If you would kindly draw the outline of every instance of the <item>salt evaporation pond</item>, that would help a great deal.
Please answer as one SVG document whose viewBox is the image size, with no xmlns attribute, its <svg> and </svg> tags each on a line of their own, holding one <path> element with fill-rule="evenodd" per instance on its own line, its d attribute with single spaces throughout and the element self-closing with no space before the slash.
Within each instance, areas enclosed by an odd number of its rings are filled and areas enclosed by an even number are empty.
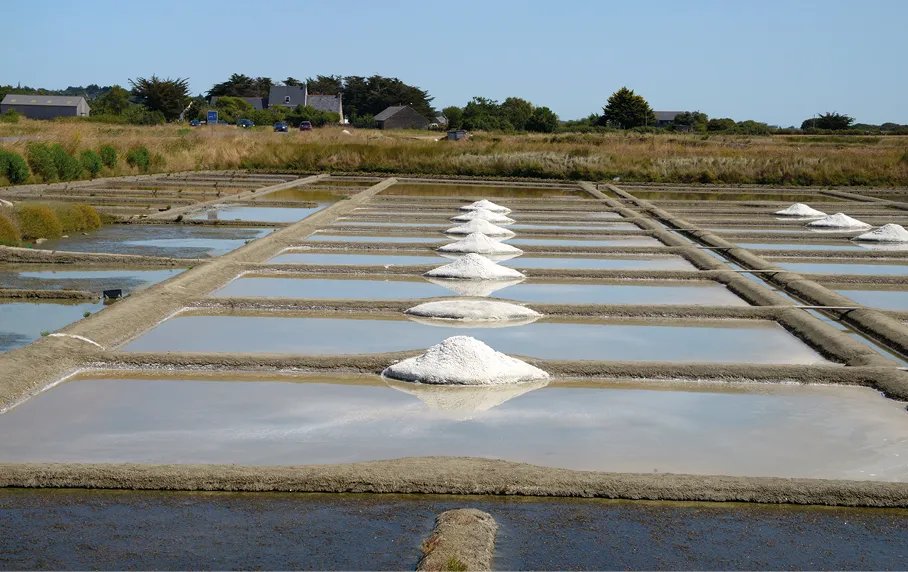
<svg viewBox="0 0 908 572">
<path fill-rule="evenodd" d="M 81 301 L 77 302 L 63 301 L 17 302 L 0 301 L 0 353 L 23 347 L 40 338 L 42 332 L 53 332 L 81 319 L 85 312 L 96 313 L 105 307 L 100 299 L 96 301 Z"/>
<path fill-rule="evenodd" d="M 504 266 L 517 268 L 558 269 L 610 269 L 633 270 L 696 270 L 694 266 L 681 257 L 673 256 L 646 258 L 613 259 L 607 258 L 581 258 L 535 257 L 524 255 L 518 258 L 507 260 Z M 420 256 L 416 255 L 371 254 L 321 253 L 291 253 L 278 255 L 268 262 L 276 264 L 369 265 L 418 265 L 435 264 L 441 266 L 450 262 L 450 257 L 457 257 L 453 254 L 447 254 L 447 258 L 436 255 Z"/>
<path fill-rule="evenodd" d="M 836 292 L 862 305 L 885 310 L 908 310 L 908 290 L 884 289 L 884 287 L 878 287 L 874 289 L 835 289 Z"/>
<path fill-rule="evenodd" d="M 866 251 L 866 247 L 850 244 L 844 240 L 839 242 L 817 243 L 736 243 L 740 248 L 756 249 L 793 250 L 818 250 L 841 251 Z"/>
<path fill-rule="evenodd" d="M 521 393 L 485 409 L 483 388 L 432 388 L 383 382 L 377 377 L 354 378 L 315 376 L 294 382 L 178 379 L 82 379 L 62 384 L 0 416 L 0 458 L 10 462 L 62 462 L 213 463 L 255 465 L 324 464 L 425 456 L 472 456 L 583 470 L 823 478 L 892 481 L 908 481 L 908 451 L 903 406 L 867 388 L 826 386 L 682 384 L 557 384 Z M 451 398 L 444 394 L 465 390 Z"/>
<path fill-rule="evenodd" d="M 190 217 L 195 220 L 222 220 L 229 221 L 233 220 L 271 222 L 278 223 L 297 222 L 325 208 L 329 203 L 324 203 L 312 208 L 294 207 L 273 207 L 225 206 L 207 209 Z"/>
<path fill-rule="evenodd" d="M 440 244 L 454 241 L 452 239 L 442 235 L 424 236 L 382 236 L 360 235 L 336 235 L 324 234 L 317 232 L 304 239 L 308 242 L 340 242 L 363 243 L 436 243 Z"/>
<path fill-rule="evenodd" d="M 574 198 L 584 200 L 591 200 L 596 198 L 586 192 L 581 190 L 557 188 L 544 188 L 471 185 L 443 184 L 425 184 L 397 183 L 381 191 L 379 195 L 429 197 L 454 197 L 458 198 L 479 197 L 488 197 L 495 198 L 496 202 L 505 203 L 508 198 L 547 198 L 551 197 L 564 198 Z"/>
<path fill-rule="evenodd" d="M 185 269 L 168 269 L 146 270 L 123 269 L 118 270 L 74 269 L 70 266 L 62 266 L 30 265 L 0 265 L 0 287 L 18 289 L 53 290 L 79 290 L 95 292 L 110 289 L 122 289 L 125 293 L 139 290 L 168 279 L 181 273 Z"/>
<path fill-rule="evenodd" d="M 627 283 L 576 283 L 538 282 L 534 280 L 510 286 L 494 293 L 491 297 L 524 302 L 607 304 L 692 304 L 716 306 L 742 306 L 748 304 L 723 286 L 712 282 L 686 281 L 672 282 L 665 285 L 659 281 Z M 216 292 L 214 296 L 259 297 L 279 297 L 321 299 L 390 300 L 455 296 L 457 294 L 440 285 L 426 281 L 263 277 L 240 277 Z"/>
<path fill-rule="evenodd" d="M 211 316 L 190 315 L 171 318 L 124 347 L 126 351 L 235 352 L 287 354 L 368 354 L 424 349 L 454 335 L 471 336 L 506 354 L 547 359 L 682 362 L 804 364 L 830 363 L 775 322 L 755 320 L 692 321 L 668 325 L 654 325 L 647 321 L 557 322 L 545 320 L 517 327 L 496 329 L 435 327 L 402 318 L 382 319 L 351 317 L 343 319 L 312 317 L 237 316 L 223 315 Z"/>
<path fill-rule="evenodd" d="M 110 225 L 83 235 L 72 235 L 68 238 L 48 241 L 33 247 L 48 250 L 160 256 L 179 258 L 197 258 L 222 255 L 243 246 L 249 241 L 265 236 L 274 230 L 270 228 L 238 228 L 172 224 L 170 225 Z"/>
<path fill-rule="evenodd" d="M 804 263 L 776 262 L 775 264 L 780 267 L 795 272 L 810 273 L 833 274 L 858 274 L 899 275 L 908 274 L 908 264 L 885 264 L 881 263 L 877 264 L 865 263 L 812 263 L 814 262 Z"/>
</svg>

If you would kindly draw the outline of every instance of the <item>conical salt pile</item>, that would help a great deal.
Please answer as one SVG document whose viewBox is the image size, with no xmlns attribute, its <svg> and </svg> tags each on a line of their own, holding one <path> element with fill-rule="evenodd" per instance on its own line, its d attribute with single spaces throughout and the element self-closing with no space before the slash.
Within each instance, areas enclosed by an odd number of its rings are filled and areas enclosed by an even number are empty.
<svg viewBox="0 0 908 572">
<path fill-rule="evenodd" d="M 805 204 L 797 203 L 782 210 L 774 212 L 774 215 L 800 217 L 823 217 L 828 216 L 823 212 L 812 208 Z"/>
<path fill-rule="evenodd" d="M 477 233 L 473 233 L 466 236 L 465 238 L 453 243 L 447 244 L 436 249 L 438 252 L 461 253 L 496 254 L 522 254 L 522 250 L 516 247 L 493 240 L 483 234 Z"/>
<path fill-rule="evenodd" d="M 497 213 L 484 209 L 477 209 L 452 217 L 450 220 L 454 222 L 468 222 L 472 220 L 484 220 L 497 225 L 504 225 L 516 223 L 516 221 L 502 214 Z"/>
<path fill-rule="evenodd" d="M 872 227 L 870 225 L 842 213 L 835 213 L 837 214 L 826 216 L 825 218 L 807 223 L 806 227 L 817 228 L 834 228 L 858 230 Z"/>
<path fill-rule="evenodd" d="M 463 235 L 478 233 L 494 237 L 505 237 L 509 238 L 515 236 L 515 233 L 507 229 L 495 225 L 485 220 L 472 220 L 472 221 L 449 229 L 445 231 L 446 234 Z"/>
<path fill-rule="evenodd" d="M 431 347 L 422 355 L 404 360 L 385 369 L 381 374 L 389 378 L 435 385 L 492 385 L 516 383 L 546 379 L 550 376 L 547 373 L 527 363 L 496 351 L 480 341 L 468 336 L 453 336 Z"/>
<path fill-rule="evenodd" d="M 468 211 L 479 209 L 483 209 L 502 214 L 507 214 L 511 212 L 511 209 L 496 204 L 486 199 L 483 199 L 467 205 L 459 207 L 459 210 Z"/>
<path fill-rule="evenodd" d="M 439 278 L 451 278 L 471 280 L 504 280 L 518 278 L 524 278 L 523 274 L 516 270 L 498 265 L 479 254 L 469 253 L 454 262 L 429 271 L 424 276 Z"/>
<path fill-rule="evenodd" d="M 893 243 L 908 243 L 908 230 L 901 226 L 896 224 L 887 224 L 883 226 L 866 233 L 852 239 L 856 241 L 884 242 Z"/>
</svg>

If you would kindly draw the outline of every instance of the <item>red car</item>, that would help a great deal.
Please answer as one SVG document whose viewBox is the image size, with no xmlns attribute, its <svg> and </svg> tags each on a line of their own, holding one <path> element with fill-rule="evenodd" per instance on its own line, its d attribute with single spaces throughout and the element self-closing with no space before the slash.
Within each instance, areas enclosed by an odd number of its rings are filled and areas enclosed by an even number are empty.
<svg viewBox="0 0 908 572">
<path fill-rule="evenodd" d="M 302 121 L 299 126 L 300 131 L 311 131 L 313 128 L 311 122 L 307 121 Z"/>
</svg>

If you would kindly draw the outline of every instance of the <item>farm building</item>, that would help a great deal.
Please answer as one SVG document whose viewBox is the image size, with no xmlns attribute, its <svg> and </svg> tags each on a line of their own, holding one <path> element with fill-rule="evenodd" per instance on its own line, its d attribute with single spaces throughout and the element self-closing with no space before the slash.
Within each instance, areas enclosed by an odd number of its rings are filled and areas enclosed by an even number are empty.
<svg viewBox="0 0 908 572">
<path fill-rule="evenodd" d="M 656 118 L 656 127 L 665 127 L 673 123 L 676 116 L 685 112 L 677 111 L 653 111 Z"/>
<path fill-rule="evenodd" d="M 32 119 L 52 119 L 58 117 L 90 116 L 90 108 L 84 97 L 78 96 L 58 96 L 36 95 L 7 94 L 0 103 L 0 113 L 12 110 L 16 111 Z"/>
<path fill-rule="evenodd" d="M 380 129 L 428 129 L 430 121 L 408 106 L 390 106 L 374 117 Z"/>
</svg>

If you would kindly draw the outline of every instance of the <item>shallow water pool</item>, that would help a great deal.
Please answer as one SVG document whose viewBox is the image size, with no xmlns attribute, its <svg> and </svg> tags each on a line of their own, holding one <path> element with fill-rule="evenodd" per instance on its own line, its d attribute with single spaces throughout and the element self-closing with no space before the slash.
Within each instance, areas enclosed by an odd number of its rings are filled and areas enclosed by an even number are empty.
<svg viewBox="0 0 908 572">
<path fill-rule="evenodd" d="M 493 297 L 523 302 L 595 304 L 693 304 L 717 306 L 742 306 L 748 304 L 723 286 L 712 282 L 679 282 L 661 286 L 656 281 L 641 283 L 567 283 L 526 281 L 497 290 Z M 385 300 L 442 297 L 457 295 L 441 284 L 460 285 L 442 281 L 434 283 L 425 281 L 257 277 L 240 277 L 213 294 L 217 296 L 280 297 L 319 299 Z"/>
<path fill-rule="evenodd" d="M 269 380 L 78 379 L 53 388 L 0 417 L 0 459 L 17 462 L 235 463 L 249 465 L 325 464 L 427 456 L 471 456 L 582 470 L 825 478 L 892 481 L 908 481 L 908 446 L 903 407 L 866 388 L 771 385 L 661 384 L 631 383 L 510 386 L 505 388 L 441 388 L 382 381 L 379 377 L 352 378 L 313 376 L 296 382 Z"/>
<path fill-rule="evenodd" d="M 73 235 L 68 238 L 50 241 L 34 247 L 46 250 L 124 254 L 131 254 L 180 258 L 196 258 L 222 255 L 243 246 L 249 241 L 265 236 L 274 230 L 270 228 L 237 228 L 170 224 L 168 225 L 110 225 L 84 235 Z"/>
<path fill-rule="evenodd" d="M 869 307 L 887 310 L 908 310 L 908 290 L 898 290 L 894 289 L 888 290 L 878 287 L 878 289 L 835 289 L 836 292 L 858 303 Z"/>
<path fill-rule="evenodd" d="M 53 332 L 81 319 L 85 312 L 96 313 L 104 308 L 103 301 L 77 301 L 8 302 L 0 300 L 0 353 L 26 346 L 41 337 L 41 332 Z"/>
<path fill-rule="evenodd" d="M 4 266 L 0 265 L 0 286 L 7 288 L 49 290 L 79 290 L 95 292 L 110 289 L 121 289 L 125 292 L 137 291 L 180 274 L 185 269 L 133 270 L 129 269 L 117 270 L 109 270 L 73 269 L 41 265 L 30 265 Z"/>
<path fill-rule="evenodd" d="M 812 273 L 835 274 L 868 274 L 891 275 L 899 275 L 908 274 L 908 264 L 880 264 L 858 263 L 804 263 L 774 262 L 778 266 L 795 272 Z"/>
<path fill-rule="evenodd" d="M 681 362 L 807 364 L 828 362 L 773 321 L 735 320 L 688 322 L 673 325 L 654 325 L 645 321 L 561 322 L 540 321 L 517 327 L 491 328 L 454 328 L 448 320 L 442 327 L 401 319 L 289 317 L 216 315 L 212 316 L 190 315 L 172 318 L 124 347 L 127 351 L 236 352 L 290 354 L 367 354 L 422 349 L 455 335 L 473 336 L 500 352 L 546 359 Z"/>
<path fill-rule="evenodd" d="M 193 215 L 189 218 L 197 220 L 231 220 L 254 221 L 282 223 L 299 221 L 323 209 L 331 203 L 324 202 L 313 208 L 293 207 L 261 207 L 239 206 L 223 206 L 208 209 L 203 212 Z"/>
</svg>

